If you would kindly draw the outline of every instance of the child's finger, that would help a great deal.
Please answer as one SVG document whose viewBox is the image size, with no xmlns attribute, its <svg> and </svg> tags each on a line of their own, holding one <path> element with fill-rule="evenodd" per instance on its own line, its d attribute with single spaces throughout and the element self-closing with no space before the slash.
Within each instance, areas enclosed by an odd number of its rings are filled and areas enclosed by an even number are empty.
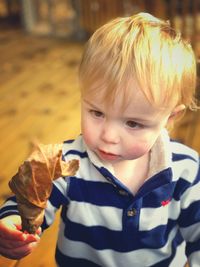
<svg viewBox="0 0 200 267">
<path fill-rule="evenodd" d="M 42 231 L 41 227 L 39 227 L 36 232 L 36 233 L 39 237 L 42 233 Z"/>
<path fill-rule="evenodd" d="M 22 232 L 18 230 L 20 227 L 21 223 L 21 219 L 19 215 L 11 215 L 9 216 L 4 218 L 0 220 L 0 237 L 2 238 L 9 239 L 14 240 L 12 239 L 19 240 L 24 240 Z"/>
<path fill-rule="evenodd" d="M 24 241 L 28 242 L 27 243 L 39 241 L 40 239 L 40 237 L 36 234 L 31 234 L 25 233 L 27 234 L 23 233 Z"/>
<path fill-rule="evenodd" d="M 24 257 L 31 253 L 33 250 L 38 244 L 38 242 L 32 242 L 32 243 L 21 245 L 23 246 L 19 246 L 15 248 L 10 249 L 4 248 L 1 247 L 0 249 L 1 255 L 2 255 L 8 258 L 17 260 L 22 258 L 23 257 Z"/>
<path fill-rule="evenodd" d="M 35 236 L 34 238 L 30 237 L 28 238 L 24 241 L 14 240 L 10 240 L 2 238 L 0 240 L 0 251 L 1 249 L 1 248 L 8 249 L 12 249 L 21 247 L 30 243 L 37 242 L 39 242 L 40 238 L 38 237 L 36 238 Z"/>
<path fill-rule="evenodd" d="M 0 236 L 1 238 L 13 240 L 13 239 L 18 240 L 24 240 L 23 233 L 16 228 L 15 225 L 14 225 L 8 221 L 9 222 L 0 222 Z"/>
</svg>

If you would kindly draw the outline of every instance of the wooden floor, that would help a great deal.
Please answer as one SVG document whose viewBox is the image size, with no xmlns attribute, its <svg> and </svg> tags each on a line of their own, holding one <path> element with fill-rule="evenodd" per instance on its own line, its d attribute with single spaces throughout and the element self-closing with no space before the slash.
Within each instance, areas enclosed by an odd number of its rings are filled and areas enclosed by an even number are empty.
<svg viewBox="0 0 200 267">
<path fill-rule="evenodd" d="M 54 143 L 61 142 L 66 139 L 73 138 L 79 134 L 80 130 L 79 124 L 80 120 L 79 111 L 79 92 L 77 80 L 77 70 L 83 48 L 83 44 L 77 43 L 70 43 L 64 40 L 58 40 L 47 38 L 38 38 L 29 36 L 17 29 L 9 30 L 1 29 L 0 32 L 0 138 L 0 153 L 1 157 L 0 164 L 0 205 L 11 194 L 7 184 L 12 175 L 14 175 L 18 167 L 29 154 L 31 147 L 31 142 L 36 139 L 43 143 Z M 45 232 L 40 244 L 34 253 L 19 261 L 8 260 L 4 257 L 0 257 L 0 266 L 5 267 L 54 267 L 54 253 L 58 223 L 58 216 L 55 224 Z M 196 149 L 200 152 L 200 112 L 194 113 L 187 113 L 184 119 L 176 131 L 173 132 L 173 136 Z"/>
<path fill-rule="evenodd" d="M 80 133 L 79 100 L 79 92 L 77 78 L 77 71 L 83 47 L 82 44 L 65 42 L 65 40 L 56 40 L 48 38 L 35 38 L 24 34 L 18 30 L 2 31 L 1 29 L 0 34 L 0 108 L 0 153 L 1 157 L 0 164 L 0 205 L 10 193 L 8 186 L 8 181 L 29 153 L 31 149 L 31 142 L 36 139 L 45 144 L 62 142 L 64 140 L 76 137 Z M 15 266 L 20 267 L 54 267 L 54 254 L 58 223 L 56 219 L 56 223 L 51 227 L 50 231 L 45 232 L 40 245 L 36 251 L 31 255 L 18 262 L 4 259 L 4 257 L 0 257 L 0 267 L 7 267 Z"/>
</svg>

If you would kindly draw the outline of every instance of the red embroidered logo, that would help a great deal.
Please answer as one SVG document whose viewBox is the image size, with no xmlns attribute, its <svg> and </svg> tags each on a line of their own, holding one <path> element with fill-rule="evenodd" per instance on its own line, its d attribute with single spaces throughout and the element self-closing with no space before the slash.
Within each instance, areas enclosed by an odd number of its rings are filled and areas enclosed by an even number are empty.
<svg viewBox="0 0 200 267">
<path fill-rule="evenodd" d="M 162 206 L 165 206 L 169 204 L 171 200 L 172 199 L 166 199 L 168 200 L 163 200 L 161 203 Z"/>
</svg>

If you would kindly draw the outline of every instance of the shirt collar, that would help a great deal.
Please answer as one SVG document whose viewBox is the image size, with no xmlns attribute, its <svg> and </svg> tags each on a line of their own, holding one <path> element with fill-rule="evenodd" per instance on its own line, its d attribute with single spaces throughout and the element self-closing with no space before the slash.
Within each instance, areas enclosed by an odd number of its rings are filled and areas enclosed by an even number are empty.
<svg viewBox="0 0 200 267">
<path fill-rule="evenodd" d="M 150 159 L 149 170 L 147 179 L 151 178 L 151 177 L 165 169 L 167 169 L 170 165 L 171 167 L 171 158 L 170 143 L 170 139 L 168 133 L 166 129 L 163 129 L 160 134 L 152 148 L 150 154 Z M 112 166 L 112 164 L 105 162 L 99 159 L 99 157 L 92 151 L 89 148 L 85 143 L 83 139 L 83 141 L 89 158 L 94 165 L 99 168 L 103 167 L 107 169 L 113 176 L 114 174 L 114 170 Z"/>
<path fill-rule="evenodd" d="M 170 148 L 170 140 L 169 135 L 166 129 L 163 129 L 162 131 L 151 150 L 150 155 L 150 162 L 149 167 L 148 178 L 149 178 L 160 172 L 165 169 L 169 168 L 171 166 L 172 154 Z"/>
</svg>

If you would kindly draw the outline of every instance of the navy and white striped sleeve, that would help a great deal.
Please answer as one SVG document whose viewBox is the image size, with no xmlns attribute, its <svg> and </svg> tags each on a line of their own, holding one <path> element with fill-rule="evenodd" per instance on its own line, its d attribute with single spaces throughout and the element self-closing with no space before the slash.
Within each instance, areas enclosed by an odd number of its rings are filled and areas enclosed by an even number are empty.
<svg viewBox="0 0 200 267">
<path fill-rule="evenodd" d="M 15 196 L 11 196 L 11 198 L 10 196 L 2 206 L 0 209 L 0 219 L 2 219 L 8 216 L 13 215 L 18 215 L 19 213 L 17 209 L 17 205 L 16 198 Z"/>
<path fill-rule="evenodd" d="M 186 253 L 190 266 L 190 267 L 194 267 L 199 266 L 200 260 L 200 164 L 198 163 L 199 168 L 198 169 L 193 181 L 187 186 L 184 192 L 181 197 L 181 213 L 179 219 L 179 224 L 181 233 L 186 242 Z M 184 174 L 187 176 L 187 173 Z M 192 169 L 192 165 L 191 163 L 191 167 Z"/>
<path fill-rule="evenodd" d="M 53 223 L 55 216 L 56 211 L 62 206 L 60 205 L 66 205 L 69 203 L 68 199 L 66 195 L 67 187 L 67 180 L 66 180 L 62 177 L 53 182 L 53 187 L 52 192 L 47 202 L 47 206 L 45 210 L 45 214 L 44 219 L 42 226 L 41 226 L 43 230 L 47 228 Z"/>
</svg>

